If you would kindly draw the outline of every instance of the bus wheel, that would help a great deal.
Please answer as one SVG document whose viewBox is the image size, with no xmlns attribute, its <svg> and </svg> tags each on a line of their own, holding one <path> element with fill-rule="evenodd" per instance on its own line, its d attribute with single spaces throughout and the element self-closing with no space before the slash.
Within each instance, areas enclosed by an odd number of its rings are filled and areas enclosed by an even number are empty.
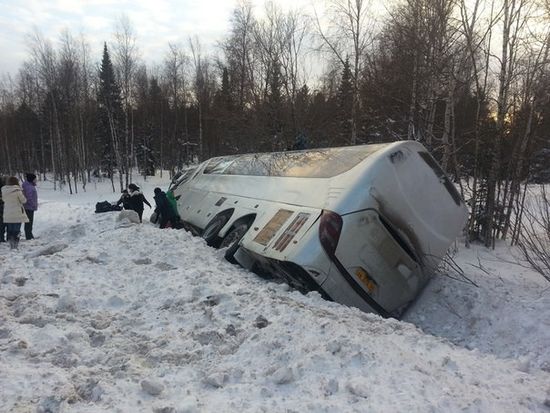
<svg viewBox="0 0 550 413">
<path fill-rule="evenodd" d="M 220 215 L 211 220 L 205 228 L 202 234 L 202 238 L 206 241 L 207 245 L 211 246 L 215 246 L 218 241 L 218 234 L 219 232 L 227 222 L 228 218 L 226 215 Z"/>
<path fill-rule="evenodd" d="M 235 227 L 225 236 L 220 245 L 220 248 L 227 248 L 224 256 L 226 260 L 233 264 L 237 263 L 234 256 L 239 246 L 240 241 L 248 230 L 250 226 L 246 223 L 241 223 Z"/>
</svg>

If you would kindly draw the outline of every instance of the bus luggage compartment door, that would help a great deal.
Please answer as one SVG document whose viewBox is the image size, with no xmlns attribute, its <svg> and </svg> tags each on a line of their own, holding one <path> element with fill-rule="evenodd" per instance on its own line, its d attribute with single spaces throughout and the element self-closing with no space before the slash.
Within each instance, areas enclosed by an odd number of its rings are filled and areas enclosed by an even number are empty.
<svg viewBox="0 0 550 413">
<path fill-rule="evenodd" d="M 414 299 L 425 283 L 424 275 L 409 248 L 408 252 L 398 243 L 404 240 L 396 240 L 380 219 L 379 214 L 374 210 L 364 210 L 343 216 L 343 226 L 335 255 L 348 272 L 365 291 L 382 307 L 389 313 L 394 313 L 405 307 Z"/>
</svg>

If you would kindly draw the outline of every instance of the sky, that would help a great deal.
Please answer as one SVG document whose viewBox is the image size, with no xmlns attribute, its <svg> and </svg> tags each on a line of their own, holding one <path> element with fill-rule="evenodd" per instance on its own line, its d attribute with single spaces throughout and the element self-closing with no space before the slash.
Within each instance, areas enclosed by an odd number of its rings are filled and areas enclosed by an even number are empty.
<svg viewBox="0 0 550 413">
<path fill-rule="evenodd" d="M 224 260 L 224 251 L 208 247 L 202 238 L 181 230 L 160 230 L 147 220 L 153 209 L 146 208 L 143 224 L 132 224 L 116 212 L 94 214 L 95 202 L 118 200 L 109 181 L 93 181 L 77 194 L 69 195 L 67 186 L 54 192 L 52 181 L 37 182 L 39 207 L 34 216 L 34 241 L 22 240 L 17 251 L 0 242 L 0 412 L 98 413 L 103 412 L 170 413 L 237 412 L 342 412 L 549 413 L 550 402 L 550 291 L 547 281 L 524 264 L 519 250 L 499 241 L 493 250 L 472 243 L 469 249 L 459 240 L 454 260 L 471 282 L 443 269 L 434 278 L 401 320 L 387 319 L 322 299 L 318 293 L 303 295 L 281 283 L 270 282 Z M 151 202 L 154 186 L 168 187 L 168 174 L 136 181 Z"/>
<path fill-rule="evenodd" d="M 27 37 L 36 28 L 47 38 L 55 43 L 64 29 L 68 29 L 73 36 L 83 33 L 91 44 L 93 56 L 97 58 L 101 54 L 103 41 L 111 41 L 116 23 L 124 15 L 128 17 L 137 37 L 137 44 L 142 58 L 148 63 L 156 62 L 160 63 L 168 48 L 168 43 L 186 43 L 190 36 L 197 35 L 206 48 L 213 50 L 216 44 L 228 31 L 232 12 L 237 4 L 237 0 L 90 0 L 86 1 L 72 0 L 0 0 L 0 75 L 8 73 L 15 75 L 19 67 L 28 56 L 28 46 Z M 290 6 L 310 4 L 305 0 L 279 0 L 275 2 L 285 9 Z M 256 6 L 261 6 L 263 1 L 255 0 L 251 2 Z"/>
</svg>

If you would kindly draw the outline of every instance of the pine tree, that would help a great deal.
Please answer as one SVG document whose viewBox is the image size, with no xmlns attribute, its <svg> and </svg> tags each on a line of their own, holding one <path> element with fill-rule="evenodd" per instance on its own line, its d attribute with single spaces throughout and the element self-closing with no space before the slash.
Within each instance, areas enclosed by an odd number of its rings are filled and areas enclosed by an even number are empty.
<svg viewBox="0 0 550 413">
<path fill-rule="evenodd" d="M 122 171 L 120 169 L 122 166 L 122 160 L 120 144 L 121 128 L 123 117 L 120 90 L 116 82 L 112 63 L 109 54 L 106 43 L 105 42 L 102 61 L 99 76 L 98 105 L 98 140 L 100 144 L 100 166 L 106 169 L 113 182 L 114 169 L 119 168 L 120 188 L 123 189 Z"/>
<path fill-rule="evenodd" d="M 281 78 L 281 69 L 279 63 L 275 62 L 273 65 L 269 82 L 269 89 L 267 97 L 267 113 L 268 117 L 267 121 L 269 126 L 269 133 L 272 139 L 271 146 L 272 144 L 272 149 L 280 149 L 285 147 L 282 134 L 283 130 L 283 114 L 281 92 L 282 85 Z"/>
<path fill-rule="evenodd" d="M 157 78 L 152 76 L 150 83 L 148 94 L 149 105 L 148 109 L 149 113 L 149 120 L 148 127 L 143 139 L 142 146 L 142 161 L 141 165 L 143 174 L 153 175 L 158 165 L 157 158 L 158 150 L 155 148 L 153 143 L 156 137 L 162 139 L 162 116 L 163 94 Z"/>
<path fill-rule="evenodd" d="M 224 66 L 222 74 L 222 81 L 220 93 L 221 102 L 223 106 L 223 109 L 227 111 L 231 111 L 233 107 L 233 102 L 230 85 L 228 70 Z"/>
<path fill-rule="evenodd" d="M 235 137 L 235 126 L 238 122 L 236 118 L 236 108 L 234 104 L 233 95 L 228 70 L 224 66 L 222 73 L 221 86 L 215 95 L 212 109 L 213 113 L 213 121 L 212 126 L 216 134 L 222 138 L 218 140 L 217 148 L 220 154 L 234 152 L 237 144 Z"/>
<path fill-rule="evenodd" d="M 310 92 L 308 87 L 305 83 L 298 91 L 296 95 L 295 104 L 296 131 L 305 131 L 307 126 L 306 121 L 308 114 L 308 110 L 310 106 Z"/>
<path fill-rule="evenodd" d="M 339 144 L 350 144 L 352 137 L 352 118 L 353 96 L 352 74 L 349 62 L 349 58 L 346 58 L 343 69 L 340 84 L 338 89 L 337 98 L 338 112 L 336 117 L 338 124 Z"/>
</svg>

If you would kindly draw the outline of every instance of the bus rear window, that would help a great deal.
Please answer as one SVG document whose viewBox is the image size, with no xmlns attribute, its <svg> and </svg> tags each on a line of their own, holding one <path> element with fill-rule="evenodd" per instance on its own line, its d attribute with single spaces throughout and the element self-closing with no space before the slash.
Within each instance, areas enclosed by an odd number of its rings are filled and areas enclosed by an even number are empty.
<svg viewBox="0 0 550 413">
<path fill-rule="evenodd" d="M 205 174 L 245 175 L 262 176 L 299 177 L 326 178 L 338 175 L 351 169 L 369 156 L 385 146 L 381 145 L 369 145 L 349 147 L 319 149 L 315 150 L 252 154 L 217 158 L 211 160 L 204 170 Z"/>
</svg>

